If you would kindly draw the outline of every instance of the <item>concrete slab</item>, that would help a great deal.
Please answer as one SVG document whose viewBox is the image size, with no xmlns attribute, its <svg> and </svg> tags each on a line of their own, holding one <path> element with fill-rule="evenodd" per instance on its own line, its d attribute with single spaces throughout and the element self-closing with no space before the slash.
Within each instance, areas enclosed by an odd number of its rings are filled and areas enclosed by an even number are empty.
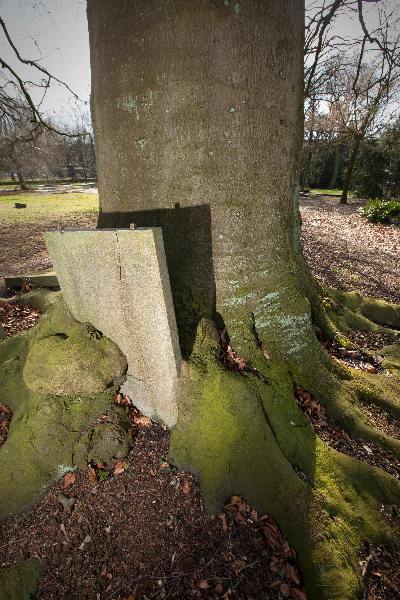
<svg viewBox="0 0 400 600">
<path fill-rule="evenodd" d="M 53 231 L 45 234 L 45 240 L 55 268 L 66 303 L 73 316 L 79 321 L 91 323 L 106 336 L 117 344 L 126 357 L 128 364 L 127 380 L 121 389 L 144 414 L 161 421 L 171 428 L 175 423 L 177 416 L 176 394 L 181 364 L 181 355 L 161 229 L 157 228 L 142 229 Z"/>
<path fill-rule="evenodd" d="M 23 285 L 28 284 L 35 285 L 41 287 L 58 287 L 59 285 L 56 273 L 54 270 L 46 270 L 46 271 L 30 273 L 20 275 L 16 276 L 5 276 L 5 282 L 6 286 L 11 289 L 15 289 L 23 287 Z"/>
</svg>

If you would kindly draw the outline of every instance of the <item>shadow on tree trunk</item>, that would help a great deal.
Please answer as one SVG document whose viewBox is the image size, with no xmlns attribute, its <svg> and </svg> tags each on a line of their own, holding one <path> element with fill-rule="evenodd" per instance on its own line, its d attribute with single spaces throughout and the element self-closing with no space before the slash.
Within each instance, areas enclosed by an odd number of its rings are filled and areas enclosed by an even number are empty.
<svg viewBox="0 0 400 600">
<path fill-rule="evenodd" d="M 198 324 L 202 317 L 211 318 L 215 315 L 215 291 L 216 287 L 214 274 L 211 229 L 211 214 L 209 205 L 189 206 L 181 207 L 177 203 L 173 209 L 162 208 L 149 210 L 126 212 L 99 212 L 98 228 L 129 228 L 132 223 L 138 228 L 161 227 L 162 231 L 175 310 L 182 354 L 187 357 L 191 355 Z"/>
</svg>

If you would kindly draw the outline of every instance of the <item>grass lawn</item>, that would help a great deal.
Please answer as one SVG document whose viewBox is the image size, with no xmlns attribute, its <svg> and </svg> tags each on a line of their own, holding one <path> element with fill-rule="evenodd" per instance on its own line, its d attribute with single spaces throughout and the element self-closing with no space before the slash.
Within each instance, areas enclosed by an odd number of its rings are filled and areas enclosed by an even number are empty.
<svg viewBox="0 0 400 600">
<path fill-rule="evenodd" d="M 13 194 L 0 196 L 0 223 L 9 224 L 20 224 L 28 222 L 41 221 L 44 225 L 47 220 L 55 220 L 59 216 L 66 216 L 76 213 L 92 213 L 96 214 L 98 211 L 98 194 L 90 193 L 42 194 L 44 193 L 34 193 L 25 194 Z M 13 204 L 16 203 L 24 203 L 28 206 L 23 209 L 16 209 Z"/>
<path fill-rule="evenodd" d="M 342 194 L 342 190 L 340 189 L 311 189 L 310 191 L 310 195 L 328 195 L 328 196 L 332 195 L 336 197 L 336 196 L 340 196 Z M 347 196 L 352 197 L 353 195 L 350 191 Z"/>
</svg>

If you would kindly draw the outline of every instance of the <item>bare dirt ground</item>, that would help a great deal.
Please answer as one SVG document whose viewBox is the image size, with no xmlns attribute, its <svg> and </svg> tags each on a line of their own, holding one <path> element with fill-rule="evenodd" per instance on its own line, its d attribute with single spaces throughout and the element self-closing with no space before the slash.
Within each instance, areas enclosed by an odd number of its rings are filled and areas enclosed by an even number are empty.
<svg viewBox="0 0 400 600">
<path fill-rule="evenodd" d="M 9 275 L 15 275 L 48 269 L 53 267 L 43 237 L 43 232 L 62 228 L 66 229 L 75 227 L 84 228 L 96 228 L 97 216 L 93 213 L 73 213 L 49 219 L 44 223 L 37 221 L 22 223 L 0 223 L 0 294 L 5 291 L 4 276 Z"/>
</svg>

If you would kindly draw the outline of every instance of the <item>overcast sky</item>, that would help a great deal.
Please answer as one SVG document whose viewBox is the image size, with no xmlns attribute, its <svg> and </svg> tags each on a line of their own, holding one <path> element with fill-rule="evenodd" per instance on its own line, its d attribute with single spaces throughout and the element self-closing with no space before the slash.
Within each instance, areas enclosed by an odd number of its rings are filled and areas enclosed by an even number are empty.
<svg viewBox="0 0 400 600">
<path fill-rule="evenodd" d="M 0 14 L 5 21 L 12 37 L 22 56 L 39 60 L 50 72 L 64 81 L 75 91 L 83 101 L 88 101 L 90 94 L 90 65 L 86 9 L 86 0 L 0 0 Z M 60 117 L 69 117 L 73 112 L 73 103 L 71 106 L 71 98 L 62 88 L 52 87 L 42 107 Z M 359 24 L 355 14 L 353 19 L 347 17 L 340 19 L 336 28 L 337 33 L 344 36 L 359 33 Z M 4 37 L 0 33 L 0 51 L 5 60 L 10 60 L 12 64 L 16 64 L 9 46 Z M 372 26 L 375 19 L 367 16 L 371 5 L 365 4 L 366 18 Z M 28 79 L 33 76 L 30 70 L 24 70 L 19 67 L 19 72 Z M 385 0 L 396 3 L 400 0 Z M 36 95 L 36 101 L 40 96 Z"/>
</svg>

